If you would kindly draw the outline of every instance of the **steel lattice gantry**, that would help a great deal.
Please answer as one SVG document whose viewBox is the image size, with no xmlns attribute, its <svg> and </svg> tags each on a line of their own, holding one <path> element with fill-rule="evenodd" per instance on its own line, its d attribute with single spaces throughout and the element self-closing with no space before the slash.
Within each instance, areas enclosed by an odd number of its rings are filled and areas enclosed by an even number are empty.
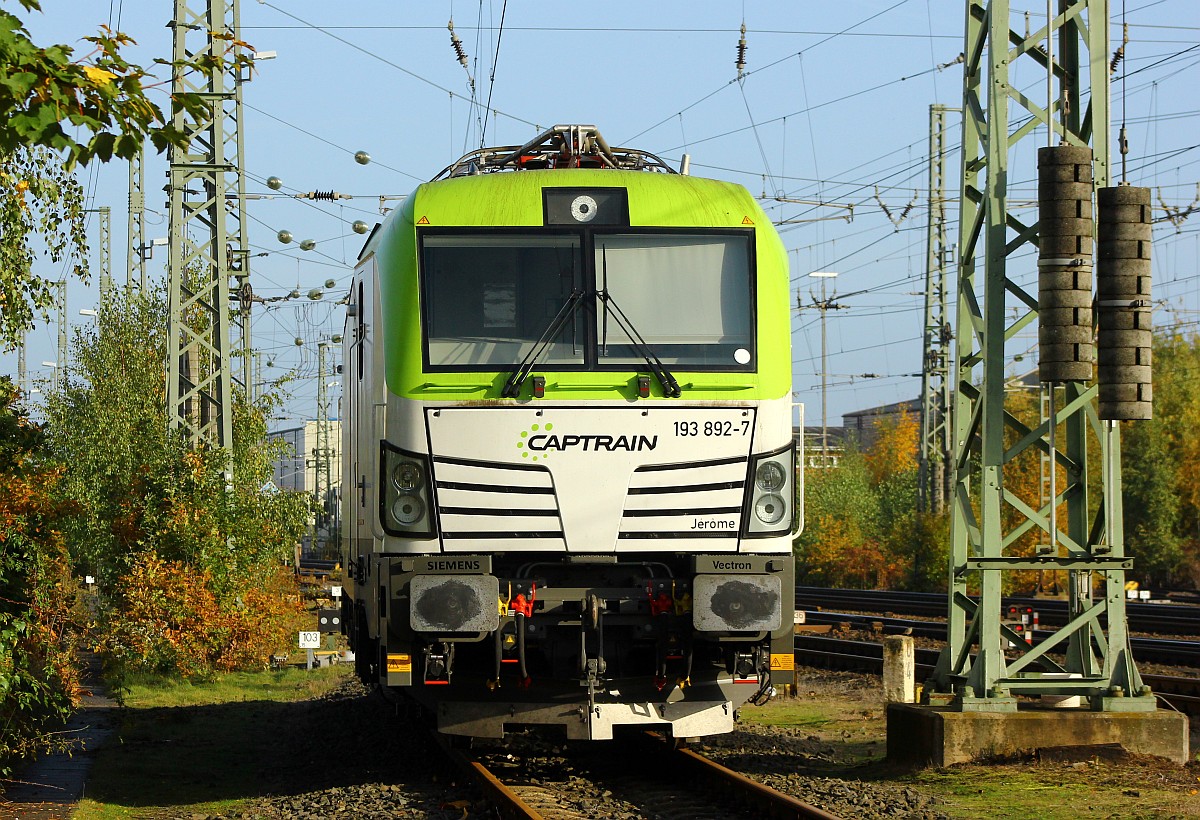
<svg viewBox="0 0 1200 820">
<path fill-rule="evenodd" d="M 179 111 L 172 122 L 189 136 L 186 145 L 170 149 L 169 189 L 170 214 L 168 396 L 168 414 L 174 427 L 181 428 L 193 443 L 232 448 L 231 376 L 229 277 L 243 280 L 248 273 L 242 188 L 241 93 L 235 52 L 239 45 L 239 0 L 209 0 L 195 8 L 185 0 L 176 0 L 173 27 L 175 64 L 211 57 L 220 70 L 174 72 L 172 92 L 197 94 L 210 103 L 210 115 L 204 122 L 191 122 Z"/>
<path fill-rule="evenodd" d="M 111 208 L 107 206 L 102 206 L 97 209 L 99 218 L 99 255 L 100 293 L 102 302 L 108 299 L 112 289 L 111 242 Z"/>
<path fill-rule="evenodd" d="M 919 509 L 939 514 L 943 511 L 950 484 L 951 431 L 950 427 L 951 389 L 952 334 L 947 307 L 947 268 L 951 257 L 947 237 L 945 182 L 945 164 L 946 112 L 952 110 L 941 104 L 930 105 L 930 124 L 927 247 L 923 336 L 925 357 L 922 369 L 918 494 Z"/>
<path fill-rule="evenodd" d="M 144 156 L 144 149 L 141 149 L 129 159 L 128 176 L 127 268 L 126 277 L 126 289 L 136 287 L 144 292 L 146 285 L 146 258 L 147 252 L 145 236 L 145 200 L 143 176 Z"/>
<path fill-rule="evenodd" d="M 956 341 L 957 390 L 954 412 L 955 486 L 952 507 L 948 645 L 933 676 L 931 702 L 945 702 L 965 711 L 1015 711 L 1017 693 L 1084 695 L 1093 710 L 1131 711 L 1154 710 L 1154 698 L 1142 683 L 1129 652 L 1124 599 L 1125 570 L 1132 564 L 1124 555 L 1118 429 L 1097 417 L 1095 384 L 1071 381 L 1058 385 L 1053 420 L 1030 427 L 1005 412 L 1005 344 L 1038 319 L 1036 251 L 1038 223 L 1025 224 L 1009 207 L 1010 161 L 1022 160 L 1031 177 L 1036 133 L 1047 143 L 1047 127 L 1053 128 L 1053 143 L 1093 147 L 1095 186 L 1109 185 L 1109 45 L 1107 0 L 1054 0 L 1056 15 L 1047 28 L 1021 35 L 1011 28 L 1009 0 L 967 0 Z M 1005 573 L 1048 568 L 1069 573 L 1070 622 L 1011 660 L 1001 647 L 1025 640 L 1002 624 L 1001 595 Z M 1023 452 L 1052 452 L 1066 478 L 1040 509 L 1005 485 L 1005 476 Z M 1040 104 L 1009 82 L 1018 64 L 1023 83 L 1040 74 L 1046 90 Z M 1031 551 L 1015 549 L 1028 533 L 1059 548 Z M 1104 496 L 1089 507 L 1089 476 Z M 1065 517 L 1052 514 L 1054 504 L 1065 508 Z M 1049 652 L 1064 654 L 1062 664 L 1050 659 Z M 1101 592 L 1093 597 L 1093 579 Z"/>
</svg>

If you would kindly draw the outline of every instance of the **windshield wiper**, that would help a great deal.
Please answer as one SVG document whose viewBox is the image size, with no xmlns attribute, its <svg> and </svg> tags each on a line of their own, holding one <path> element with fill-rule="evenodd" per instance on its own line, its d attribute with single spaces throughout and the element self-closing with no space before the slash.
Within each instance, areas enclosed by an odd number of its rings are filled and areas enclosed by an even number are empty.
<svg viewBox="0 0 1200 820">
<path fill-rule="evenodd" d="M 598 298 L 605 304 L 607 318 L 607 308 L 611 308 L 613 316 L 630 340 L 632 346 L 645 361 L 662 386 L 665 396 L 674 398 L 681 397 L 681 388 L 676 379 L 661 361 L 648 347 L 643 337 L 633 328 L 632 324 L 605 288 L 597 293 Z"/>
<path fill-rule="evenodd" d="M 515 398 L 519 396 L 523 384 L 539 358 L 557 336 L 582 302 L 583 294 L 580 290 L 575 289 L 538 340 L 520 363 L 512 372 L 500 395 L 505 398 Z"/>
</svg>

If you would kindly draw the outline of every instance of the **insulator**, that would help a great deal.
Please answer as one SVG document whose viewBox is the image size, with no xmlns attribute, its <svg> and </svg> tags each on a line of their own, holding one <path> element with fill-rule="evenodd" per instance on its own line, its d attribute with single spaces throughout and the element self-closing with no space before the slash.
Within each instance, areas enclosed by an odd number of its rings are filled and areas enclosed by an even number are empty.
<svg viewBox="0 0 1200 820">
<path fill-rule="evenodd" d="M 746 28 L 743 22 L 741 29 L 741 37 L 738 41 L 736 67 L 740 78 L 743 74 L 746 64 L 747 43 L 745 38 Z"/>
<path fill-rule="evenodd" d="M 454 25 L 452 19 L 448 25 L 448 29 L 451 35 L 451 40 L 452 46 L 456 54 L 458 62 L 465 68 L 469 67 L 467 55 L 460 39 L 454 30 Z"/>
<path fill-rule="evenodd" d="M 1044 382 L 1071 382 L 1090 381 L 1093 373 L 1092 272 L 1092 241 L 1093 227 L 1091 149 L 1071 146 L 1040 148 L 1038 159 L 1039 185 L 1039 281 L 1038 302 L 1039 324 L 1039 379 Z"/>
<path fill-rule="evenodd" d="M 369 230 L 369 226 L 364 220 L 355 220 L 352 224 L 353 231 L 358 234 L 364 234 Z"/>
<path fill-rule="evenodd" d="M 272 190 L 280 190 L 283 184 L 282 180 L 276 176 L 271 176 L 266 181 L 268 188 Z"/>
<path fill-rule="evenodd" d="M 1097 193 L 1098 211 L 1097 281 L 1099 417 L 1111 420 L 1139 420 L 1152 418 L 1151 354 L 1152 350 L 1151 285 L 1151 262 L 1152 210 L 1150 189 L 1128 186 L 1101 188 Z"/>
<path fill-rule="evenodd" d="M 355 162 L 362 165 L 368 165 L 371 159 L 370 154 L 364 150 L 358 150 L 354 155 Z"/>
<path fill-rule="evenodd" d="M 277 234 L 278 241 L 284 244 L 287 244 L 293 241 L 293 236 L 291 232 L 285 229 L 279 231 Z"/>
</svg>

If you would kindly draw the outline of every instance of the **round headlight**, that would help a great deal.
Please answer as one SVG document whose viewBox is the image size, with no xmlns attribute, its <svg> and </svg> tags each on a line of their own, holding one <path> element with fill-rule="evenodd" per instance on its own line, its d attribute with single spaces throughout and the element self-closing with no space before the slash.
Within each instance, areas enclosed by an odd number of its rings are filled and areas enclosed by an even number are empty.
<svg viewBox="0 0 1200 820">
<path fill-rule="evenodd" d="M 756 483 L 760 489 L 768 491 L 776 491 L 784 486 L 786 478 L 784 468 L 776 462 L 767 461 L 761 464 L 758 468 L 756 474 Z"/>
<path fill-rule="evenodd" d="M 417 522 L 423 517 L 425 510 L 424 504 L 418 497 L 410 495 L 402 495 L 394 501 L 391 507 L 392 516 L 397 522 L 403 525 L 409 525 Z"/>
<path fill-rule="evenodd" d="M 397 465 L 392 471 L 392 480 L 397 489 L 403 492 L 415 490 L 422 484 L 423 476 L 421 468 L 418 464 L 410 462 L 404 462 Z"/>
<path fill-rule="evenodd" d="M 771 525 L 779 523 L 785 516 L 787 509 L 783 498 L 778 495 L 769 493 L 760 497 L 755 501 L 754 510 L 756 517 L 765 524 Z"/>
</svg>

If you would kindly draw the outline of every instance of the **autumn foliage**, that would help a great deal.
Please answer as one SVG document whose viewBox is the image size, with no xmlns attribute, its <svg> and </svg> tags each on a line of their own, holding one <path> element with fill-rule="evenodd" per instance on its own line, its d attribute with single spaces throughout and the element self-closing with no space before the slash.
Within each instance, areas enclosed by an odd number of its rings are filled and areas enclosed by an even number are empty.
<svg viewBox="0 0 1200 820">
<path fill-rule="evenodd" d="M 895 419 L 878 422 L 869 447 L 859 450 L 853 444 L 834 466 L 806 470 L 805 529 L 795 542 L 799 582 L 839 587 L 932 589 L 944 583 L 946 565 L 944 522 L 916 513 L 917 449 L 918 421 L 907 413 Z"/>
<path fill-rule="evenodd" d="M 259 492 L 271 473 L 274 452 L 265 435 L 270 404 L 251 405 L 238 395 L 233 404 L 233 452 L 208 446 L 195 447 L 170 428 L 166 414 L 162 363 L 166 356 L 166 309 L 160 291 L 112 297 L 101 309 L 96 325 L 75 337 L 70 381 L 48 397 L 49 449 L 63 470 L 59 490 L 77 509 L 64 527 L 77 573 L 93 574 L 98 583 L 92 636 L 110 674 L 118 684 L 124 676 L 145 674 L 202 677 L 229 670 L 265 668 L 271 654 L 286 650 L 291 640 L 285 631 L 296 615 L 295 579 L 283 567 L 308 520 L 308 495 Z"/>
<path fill-rule="evenodd" d="M 123 670 L 187 678 L 203 677 L 213 673 L 260 667 L 268 654 L 287 642 L 286 626 L 299 607 L 290 573 L 278 567 L 265 578 L 247 586 L 241 597 L 218 596 L 211 572 L 176 561 L 167 561 L 151 550 L 136 556 L 129 572 L 120 578 L 108 599 L 108 626 L 100 637 L 99 648 L 111 663 Z"/>
<path fill-rule="evenodd" d="M 17 405 L 17 391 L 8 377 L 0 377 L 0 774 L 6 773 L 11 759 L 46 747 L 47 732 L 77 702 L 80 685 L 73 652 L 80 632 L 73 614 L 76 588 L 71 576 L 66 544 L 59 527 L 68 510 L 54 498 L 53 492 L 61 474 L 42 460 L 43 433 Z"/>
</svg>

